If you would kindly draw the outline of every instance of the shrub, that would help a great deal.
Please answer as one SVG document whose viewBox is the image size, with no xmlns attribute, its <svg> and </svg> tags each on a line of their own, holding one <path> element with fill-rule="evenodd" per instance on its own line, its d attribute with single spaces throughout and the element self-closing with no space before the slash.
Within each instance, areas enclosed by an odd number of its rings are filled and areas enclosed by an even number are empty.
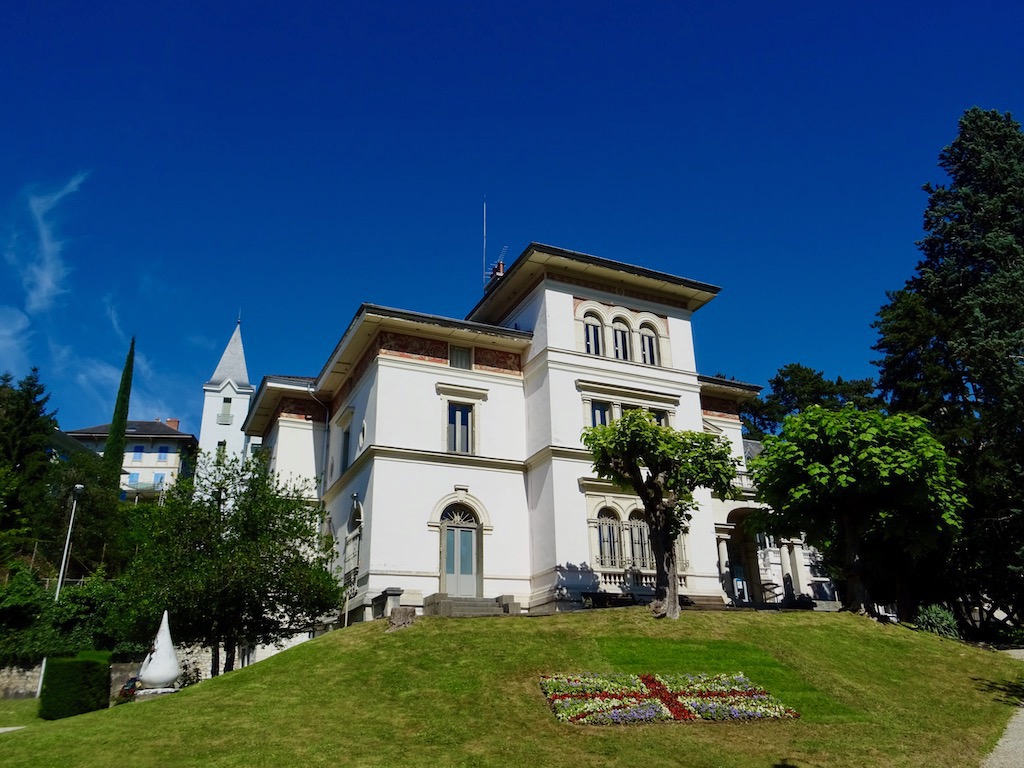
<svg viewBox="0 0 1024 768">
<path fill-rule="evenodd" d="M 73 658 L 54 658 L 47 661 L 40 699 L 39 718 L 54 720 L 108 707 L 110 692 L 110 653 L 97 651 L 83 651 Z"/>
<path fill-rule="evenodd" d="M 918 629 L 936 634 L 945 637 L 960 639 L 960 634 L 955 616 L 946 607 L 936 604 L 919 608 L 915 621 Z"/>
</svg>

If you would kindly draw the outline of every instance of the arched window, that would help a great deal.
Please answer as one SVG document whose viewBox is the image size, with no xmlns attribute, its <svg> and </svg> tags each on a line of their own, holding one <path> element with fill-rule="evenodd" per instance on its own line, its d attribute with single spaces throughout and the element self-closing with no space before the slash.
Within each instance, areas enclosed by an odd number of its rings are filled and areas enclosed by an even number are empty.
<svg viewBox="0 0 1024 768">
<path fill-rule="evenodd" d="M 606 508 L 599 511 L 597 516 L 598 524 L 598 542 L 599 548 L 598 555 L 599 565 L 607 567 L 618 567 L 622 565 L 621 539 L 621 524 L 618 514 L 613 510 Z"/>
<path fill-rule="evenodd" d="M 584 317 L 585 341 L 585 350 L 587 354 L 602 356 L 602 346 L 603 326 L 600 319 L 596 315 L 588 313 Z"/>
<path fill-rule="evenodd" d="M 654 569 L 655 565 L 651 549 L 649 528 L 643 511 L 638 508 L 630 512 L 628 524 L 630 539 L 632 563 L 634 567 L 645 569 Z"/>
<path fill-rule="evenodd" d="M 659 342 L 657 333 L 654 328 L 646 324 L 640 327 L 641 358 L 642 362 L 648 365 L 658 365 L 659 361 L 658 350 Z"/>
<path fill-rule="evenodd" d="M 465 505 L 459 504 L 452 504 L 443 511 L 440 517 L 440 522 L 460 527 L 474 527 L 479 523 L 475 512 Z"/>
<path fill-rule="evenodd" d="M 614 354 L 615 358 L 621 360 L 630 360 L 630 331 L 628 326 L 621 320 L 616 320 L 612 323 Z"/>
</svg>

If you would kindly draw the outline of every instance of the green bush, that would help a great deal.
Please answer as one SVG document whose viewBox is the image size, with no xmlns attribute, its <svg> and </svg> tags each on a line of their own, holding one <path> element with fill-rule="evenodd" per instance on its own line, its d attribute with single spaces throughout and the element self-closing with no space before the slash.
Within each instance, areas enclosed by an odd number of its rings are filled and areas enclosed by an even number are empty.
<svg viewBox="0 0 1024 768">
<path fill-rule="evenodd" d="M 948 608 L 937 604 L 919 608 L 915 622 L 918 629 L 936 634 L 945 637 L 960 639 L 960 634 L 956 618 Z"/>
<path fill-rule="evenodd" d="M 109 702 L 110 676 L 110 652 L 84 651 L 73 658 L 55 658 L 47 660 L 40 699 L 39 718 L 54 720 L 108 707 Z"/>
</svg>

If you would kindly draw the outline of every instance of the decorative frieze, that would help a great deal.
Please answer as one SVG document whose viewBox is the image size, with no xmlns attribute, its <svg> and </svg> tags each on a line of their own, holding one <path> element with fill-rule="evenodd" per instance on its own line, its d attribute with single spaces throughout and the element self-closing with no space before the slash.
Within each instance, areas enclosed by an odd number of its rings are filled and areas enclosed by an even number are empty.
<svg viewBox="0 0 1024 768">
<path fill-rule="evenodd" d="M 474 368 L 491 372 L 520 374 L 522 370 L 521 356 L 513 352 L 482 347 L 475 347 L 474 352 Z"/>
</svg>

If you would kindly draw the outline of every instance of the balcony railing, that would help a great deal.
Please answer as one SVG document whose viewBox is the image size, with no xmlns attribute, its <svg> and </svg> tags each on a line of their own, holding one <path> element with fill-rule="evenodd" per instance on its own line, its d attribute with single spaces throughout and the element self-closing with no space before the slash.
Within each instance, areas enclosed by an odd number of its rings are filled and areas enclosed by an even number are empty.
<svg viewBox="0 0 1024 768">
<path fill-rule="evenodd" d="M 231 425 L 233 422 L 233 414 L 229 413 L 219 413 L 217 416 L 217 425 Z"/>
</svg>

